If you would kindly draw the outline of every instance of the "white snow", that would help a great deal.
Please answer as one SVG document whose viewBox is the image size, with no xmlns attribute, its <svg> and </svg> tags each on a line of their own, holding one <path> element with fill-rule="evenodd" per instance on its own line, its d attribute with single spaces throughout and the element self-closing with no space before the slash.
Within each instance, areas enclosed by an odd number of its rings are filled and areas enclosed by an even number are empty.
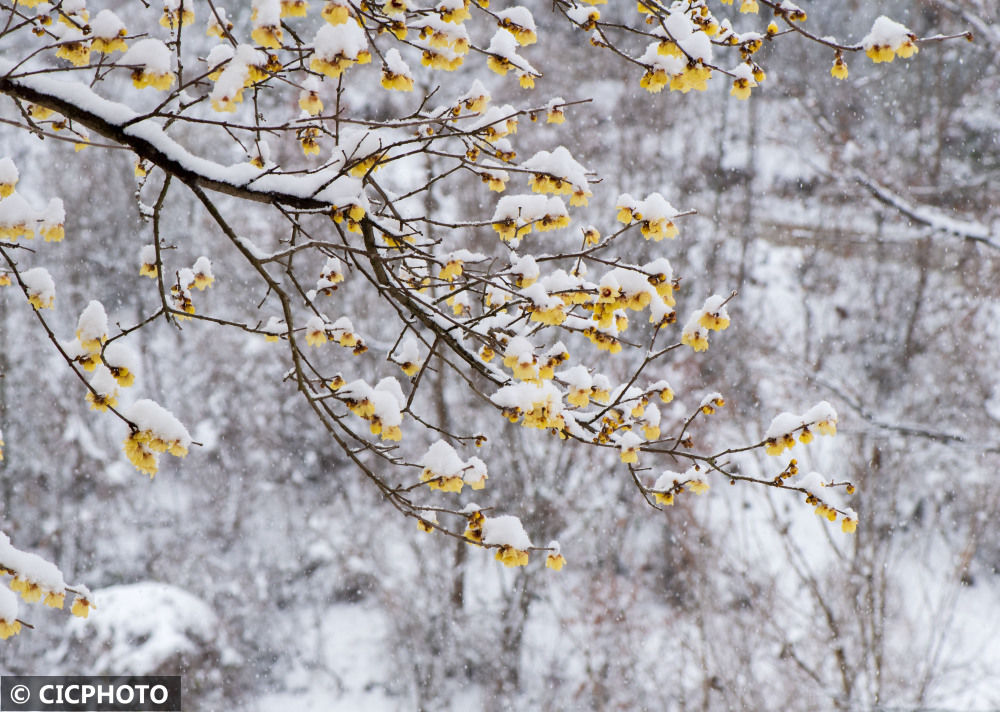
<svg viewBox="0 0 1000 712">
<path fill-rule="evenodd" d="M 174 70 L 174 55 L 166 45 L 160 40 L 152 38 L 146 38 L 134 41 L 126 52 L 118 59 L 117 64 L 124 66 L 132 66 L 141 67 L 147 72 L 154 74 L 167 74 Z"/>
<path fill-rule="evenodd" d="M 36 584 L 46 592 L 63 593 L 66 587 L 66 583 L 60 570 L 56 565 L 35 554 L 17 549 L 12 545 L 8 536 L 0 531 L 0 565 L 15 572 L 22 578 Z M 0 617 L 11 622 L 16 616 L 16 597 L 15 595 L 14 615 L 8 618 L 5 602 L 0 599 Z"/>
<path fill-rule="evenodd" d="M 162 665 L 185 653 L 196 654 L 208 643 L 219 644 L 220 630 L 217 616 L 205 602 L 179 587 L 159 582 L 142 582 L 133 584 L 113 586 L 99 590 L 89 599 L 95 601 L 99 615 L 90 616 L 87 620 L 74 619 L 73 628 L 74 636 L 87 641 L 94 658 L 90 663 L 97 669 L 114 670 L 116 674 L 152 674 L 160 670 Z"/>
<path fill-rule="evenodd" d="M 192 439 L 186 428 L 170 411 L 149 399 L 141 399 L 123 410 L 123 415 L 137 426 L 140 431 L 148 431 L 162 440 L 168 442 L 178 442 L 182 447 L 187 448 L 191 445 Z"/>
<path fill-rule="evenodd" d="M 523 551 L 532 547 L 532 543 L 519 518 L 511 515 L 502 515 L 495 517 L 486 517 L 483 526 L 483 542 L 488 545 L 510 546 L 515 549 Z"/>
</svg>

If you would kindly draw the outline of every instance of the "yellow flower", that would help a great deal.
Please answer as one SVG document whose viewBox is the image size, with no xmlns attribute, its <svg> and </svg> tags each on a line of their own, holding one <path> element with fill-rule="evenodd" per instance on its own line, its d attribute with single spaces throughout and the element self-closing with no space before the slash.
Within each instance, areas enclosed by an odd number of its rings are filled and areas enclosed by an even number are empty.
<svg viewBox="0 0 1000 712">
<path fill-rule="evenodd" d="M 86 372 L 92 372 L 100 362 L 100 353 L 92 353 L 79 357 L 77 360 Z"/>
<path fill-rule="evenodd" d="M 258 45 L 274 49 L 279 49 L 282 45 L 282 31 L 280 26 L 260 26 L 253 29 L 251 37 Z"/>
<path fill-rule="evenodd" d="M 44 602 L 46 606 L 59 609 L 63 609 L 65 598 L 65 593 L 47 592 Z"/>
<path fill-rule="evenodd" d="M 18 620 L 8 621 L 4 619 L 0 619 L 0 639 L 6 640 L 12 636 L 20 633 L 21 629 L 21 624 Z"/>
<path fill-rule="evenodd" d="M 446 265 L 439 271 L 439 278 L 450 282 L 462 274 L 463 268 L 463 262 L 457 259 L 453 259 L 446 263 Z"/>
<path fill-rule="evenodd" d="M 831 436 L 836 435 L 836 420 L 823 420 L 815 424 L 820 433 L 824 435 L 829 435 Z"/>
<path fill-rule="evenodd" d="M 162 91 L 168 90 L 175 80 L 175 74 L 172 72 L 159 73 L 142 70 L 134 70 L 131 75 L 134 86 L 138 89 L 149 87 Z"/>
<path fill-rule="evenodd" d="M 72 615 L 83 618 L 87 618 L 91 609 L 96 607 L 87 598 L 77 596 L 71 608 Z"/>
<path fill-rule="evenodd" d="M 317 138 L 320 134 L 320 130 L 315 127 L 307 127 L 299 131 L 298 136 L 303 153 L 307 156 L 317 154 L 321 151 Z"/>
<path fill-rule="evenodd" d="M 654 498 L 656 503 L 661 504 L 667 506 L 672 506 L 674 503 L 674 492 L 668 492 L 666 493 L 654 493 Z"/>
<path fill-rule="evenodd" d="M 527 551 L 519 550 L 507 545 L 503 545 L 496 551 L 495 559 L 502 562 L 505 566 L 510 567 L 524 566 L 528 564 L 529 560 L 529 555 Z"/>
<path fill-rule="evenodd" d="M 422 66 L 428 66 L 434 69 L 441 69 L 447 71 L 454 71 L 463 64 L 464 57 L 456 53 L 453 57 L 448 57 L 441 53 L 436 52 L 430 49 L 424 49 L 421 60 Z"/>
<path fill-rule="evenodd" d="M 402 435 L 400 426 L 396 425 L 381 428 L 381 439 L 388 441 L 400 441 Z"/>
<path fill-rule="evenodd" d="M 831 68 L 831 75 L 838 80 L 844 80 L 848 78 L 848 68 L 846 63 L 841 56 L 837 56 L 833 65 Z"/>
<path fill-rule="evenodd" d="M 439 477 L 428 480 L 428 487 L 431 489 L 437 489 L 446 492 L 460 493 L 464 485 L 462 478 L 458 476 L 451 476 L 447 477 Z"/>
<path fill-rule="evenodd" d="M 159 22 L 161 26 L 165 27 L 172 30 L 178 27 L 186 27 L 194 21 L 194 12 L 186 7 L 182 10 L 169 10 L 165 7 Z"/>
<path fill-rule="evenodd" d="M 305 0 L 281 0 L 281 17 L 306 17 L 308 9 L 308 2 Z"/>
<path fill-rule="evenodd" d="M 355 60 L 346 57 L 342 55 L 338 55 L 330 59 L 318 57 L 311 58 L 310 67 L 313 71 L 321 73 L 331 78 L 338 79 L 344 70 L 355 64 Z"/>
<path fill-rule="evenodd" d="M 665 238 L 672 239 L 676 237 L 679 232 L 673 222 L 664 218 L 658 218 L 653 220 L 644 220 L 641 222 L 640 229 L 645 240 L 652 239 L 657 242 Z"/>
<path fill-rule="evenodd" d="M 510 61 L 503 57 L 495 55 L 490 55 L 487 60 L 487 64 L 490 69 L 501 76 L 505 76 L 511 68 Z"/>
<path fill-rule="evenodd" d="M 20 594 L 25 601 L 29 603 L 35 603 L 41 600 L 42 596 L 42 589 L 37 583 L 26 581 L 20 586 Z"/>
<path fill-rule="evenodd" d="M 28 298 L 29 303 L 37 310 L 44 309 L 49 309 L 53 308 L 54 302 L 54 298 L 50 297 L 48 299 L 44 299 L 41 295 L 35 294 L 31 294 Z"/>
<path fill-rule="evenodd" d="M 88 65 L 91 51 L 91 46 L 83 42 L 75 41 L 70 41 L 60 45 L 56 52 L 57 57 L 67 60 L 75 66 L 79 67 Z"/>
<path fill-rule="evenodd" d="M 413 90 L 414 84 L 413 78 L 402 74 L 396 74 L 383 67 L 381 82 L 382 87 L 389 90 L 404 91 L 408 92 Z"/>
<path fill-rule="evenodd" d="M 770 438 L 765 440 L 765 450 L 768 455 L 776 456 L 781 455 L 785 448 L 783 440 L 775 438 Z"/>
<path fill-rule="evenodd" d="M 335 2 L 327 2 L 322 11 L 321 15 L 330 25 L 337 25 L 346 23 L 350 17 L 349 8 L 346 4 L 342 4 Z"/>
<path fill-rule="evenodd" d="M 546 567 L 559 572 L 567 562 L 561 553 L 558 554 L 549 554 L 546 559 Z"/>
<path fill-rule="evenodd" d="M 733 83 L 730 94 L 740 100 L 745 100 L 749 98 L 751 94 L 751 88 L 750 81 L 745 78 L 737 78 Z"/>
<path fill-rule="evenodd" d="M 757 0 L 743 0 L 739 9 L 739 13 L 758 13 L 759 7 Z"/>
<path fill-rule="evenodd" d="M 135 375 L 127 368 L 123 366 L 109 366 L 109 370 L 118 384 L 123 387 L 129 387 L 133 385 L 135 380 Z"/>
<path fill-rule="evenodd" d="M 104 54 L 110 54 L 116 51 L 124 51 L 128 49 L 127 44 L 123 38 L 126 36 L 127 32 L 124 28 L 119 31 L 118 36 L 109 38 L 96 37 L 92 40 L 91 49 Z"/>
<path fill-rule="evenodd" d="M 695 330 L 683 333 L 681 343 L 690 346 L 695 352 L 702 352 L 708 349 L 709 343 L 706 335 L 701 330 Z"/>
<path fill-rule="evenodd" d="M 706 312 L 701 315 L 698 322 L 701 326 L 707 329 L 718 331 L 726 329 L 731 322 L 727 316 L 716 313 L 710 313 Z"/>
<path fill-rule="evenodd" d="M 849 518 L 845 517 L 842 522 L 841 528 L 844 533 L 855 533 L 857 526 L 857 521 Z"/>
<path fill-rule="evenodd" d="M 892 48 L 887 45 L 874 45 L 866 51 L 867 56 L 872 59 L 874 63 L 878 63 L 887 62 L 891 63 L 895 58 L 895 54 Z"/>
<path fill-rule="evenodd" d="M 110 407 L 115 407 L 117 403 L 116 393 L 95 395 L 92 391 L 87 391 L 85 398 L 90 405 L 91 409 L 101 412 L 105 412 Z"/>
<path fill-rule="evenodd" d="M 328 337 L 325 328 L 314 328 L 308 330 L 306 334 L 306 341 L 309 346 L 319 346 L 328 342 Z"/>
<path fill-rule="evenodd" d="M 138 431 L 129 435 L 124 442 L 124 450 L 131 463 L 141 472 L 148 474 L 152 478 L 158 470 L 158 463 L 155 455 L 150 446 L 152 438 L 150 432 Z M 74 602 L 74 615 L 81 615 L 76 612 L 77 602 Z"/>
<path fill-rule="evenodd" d="M 686 488 L 698 495 L 704 494 L 710 489 L 710 485 L 706 482 L 702 480 L 690 480 L 685 485 Z"/>
</svg>

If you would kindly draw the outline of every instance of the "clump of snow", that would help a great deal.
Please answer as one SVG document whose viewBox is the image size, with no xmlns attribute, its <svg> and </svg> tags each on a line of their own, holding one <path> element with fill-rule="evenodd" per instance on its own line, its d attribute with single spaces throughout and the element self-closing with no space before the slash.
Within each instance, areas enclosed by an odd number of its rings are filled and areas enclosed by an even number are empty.
<svg viewBox="0 0 1000 712">
<path fill-rule="evenodd" d="M 83 343 L 96 341 L 101 342 L 106 338 L 108 329 L 108 320 L 106 312 L 103 306 L 99 301 L 91 300 L 79 316 L 76 334 L 77 338 Z"/>
<path fill-rule="evenodd" d="M 12 623 L 17 620 L 18 612 L 18 597 L 14 592 L 5 587 L 0 587 L 0 622 L 8 623 Z"/>
<path fill-rule="evenodd" d="M 27 289 L 29 297 L 37 308 L 51 307 L 55 297 L 55 283 L 48 271 L 41 267 L 37 267 L 21 272 L 21 278 Z"/>
<path fill-rule="evenodd" d="M 16 166 L 10 157 L 0 158 L 0 185 L 8 185 L 12 186 L 17 183 L 19 176 Z"/>
<path fill-rule="evenodd" d="M 18 577 L 29 581 L 37 585 L 47 592 L 61 593 L 65 592 L 66 584 L 62 574 L 56 565 L 33 553 L 25 552 L 13 547 L 8 536 L 0 531 L 0 564 L 5 568 L 14 572 Z M 11 622 L 16 616 L 16 598 L 15 596 L 14 615 L 8 618 L 2 610 L 4 602 L 0 601 L 0 617 Z"/>
<path fill-rule="evenodd" d="M 161 75 L 173 72 L 174 55 L 170 50 L 160 39 L 146 38 L 134 42 L 118 61 L 118 65 L 141 67 L 148 73 Z"/>
<path fill-rule="evenodd" d="M 192 439 L 186 428 L 170 411 L 151 400 L 141 398 L 123 411 L 124 417 L 135 424 L 140 431 L 148 431 L 161 440 L 168 442 L 176 442 L 186 449 L 191 445 Z"/>
<path fill-rule="evenodd" d="M 181 655 L 198 653 L 218 640 L 220 630 L 217 616 L 204 601 L 178 587 L 158 582 L 144 582 L 106 588 L 97 592 L 101 614 L 84 621 L 77 618 L 74 623 L 74 636 L 85 640 L 94 656 L 92 664 L 96 669 L 114 670 L 118 674 L 152 674 Z"/>
<path fill-rule="evenodd" d="M 489 545 L 507 546 L 523 551 L 532 547 L 532 543 L 519 518 L 511 515 L 502 515 L 500 516 L 486 518 L 483 525 L 483 543 Z"/>
<path fill-rule="evenodd" d="M 425 471 L 437 477 L 450 477 L 459 476 L 465 464 L 451 445 L 441 439 L 431 445 L 419 462 Z"/>
</svg>

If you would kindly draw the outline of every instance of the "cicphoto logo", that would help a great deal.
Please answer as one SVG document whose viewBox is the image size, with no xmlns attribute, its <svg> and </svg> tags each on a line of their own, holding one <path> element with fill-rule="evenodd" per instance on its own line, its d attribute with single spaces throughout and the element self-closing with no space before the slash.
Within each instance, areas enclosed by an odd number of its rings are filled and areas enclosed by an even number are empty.
<svg viewBox="0 0 1000 712">
<path fill-rule="evenodd" d="M 28 712 L 169 712 L 181 712 L 181 678 L 177 676 L 4 676 L 0 682 L 0 710 Z"/>
</svg>

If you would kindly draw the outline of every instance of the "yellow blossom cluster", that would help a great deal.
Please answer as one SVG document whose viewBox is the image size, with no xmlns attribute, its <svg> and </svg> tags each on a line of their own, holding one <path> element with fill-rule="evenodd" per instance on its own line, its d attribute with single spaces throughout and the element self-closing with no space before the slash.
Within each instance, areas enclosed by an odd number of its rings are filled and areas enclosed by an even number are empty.
<svg viewBox="0 0 1000 712">
<path fill-rule="evenodd" d="M 468 514 L 467 519 L 467 527 L 463 536 L 472 541 L 478 543 L 482 542 L 483 534 L 483 526 L 485 521 L 485 517 L 481 511 L 476 510 Z"/>
<path fill-rule="evenodd" d="M 75 66 L 79 67 L 88 65 L 90 61 L 90 54 L 92 50 L 91 44 L 81 39 L 82 40 L 72 40 L 61 42 L 56 51 L 56 56 L 66 60 Z"/>
<path fill-rule="evenodd" d="M 53 608 L 62 609 L 64 604 L 65 596 L 65 591 L 55 591 L 47 590 L 39 584 L 21 576 L 15 576 L 10 583 L 10 587 L 14 592 L 19 593 L 24 601 L 28 603 L 36 603 L 44 599 L 45 605 Z"/>
<path fill-rule="evenodd" d="M 152 478 L 158 470 L 158 460 L 156 454 L 166 452 L 178 457 L 184 457 L 187 453 L 187 449 L 180 440 L 165 440 L 150 430 L 138 430 L 131 433 L 124 442 L 124 451 L 130 462 L 141 472 L 148 474 Z"/>
<path fill-rule="evenodd" d="M 145 70 L 134 70 L 131 75 L 132 81 L 135 88 L 140 89 L 149 87 L 157 90 L 164 91 L 170 88 L 176 78 L 174 72 L 153 72 Z"/>
<path fill-rule="evenodd" d="M 0 619 L 0 639 L 6 640 L 12 636 L 19 634 L 22 628 L 20 621 L 16 620 L 10 621 L 4 619 Z"/>
<path fill-rule="evenodd" d="M 412 91 L 414 84 L 413 78 L 407 75 L 395 73 L 383 67 L 381 80 L 381 84 L 385 89 L 400 91 Z"/>
<path fill-rule="evenodd" d="M 193 23 L 195 18 L 194 11 L 190 9 L 192 4 L 191 0 L 186 0 L 182 2 L 169 3 L 175 7 L 169 7 L 166 2 L 160 20 L 160 25 L 169 29 L 175 30 L 181 27 L 186 27 Z"/>
<path fill-rule="evenodd" d="M 764 444 L 767 454 L 777 456 L 796 445 L 796 433 L 798 433 L 798 441 L 806 445 L 813 440 L 815 432 L 831 436 L 836 434 L 837 416 L 836 411 L 826 401 L 822 401 L 801 416 L 791 413 L 782 413 L 774 418 L 765 435 Z"/>
<path fill-rule="evenodd" d="M 365 217 L 365 211 L 363 207 L 355 203 L 342 206 L 336 206 L 331 209 L 331 219 L 338 224 L 345 221 L 349 232 L 360 234 L 361 230 L 360 221 Z"/>
<path fill-rule="evenodd" d="M 503 545 L 496 550 L 495 559 L 501 562 L 508 567 L 526 566 L 529 562 L 529 555 L 528 551 L 517 549 L 509 545 Z"/>
<path fill-rule="evenodd" d="M 640 79 L 640 86 L 652 93 L 657 93 L 668 87 L 670 91 L 678 91 L 686 93 L 692 90 L 703 91 L 707 90 L 707 83 L 711 76 L 711 68 L 707 67 L 700 61 L 691 61 L 679 73 L 671 74 L 661 67 L 652 67 L 646 70 Z"/>
<path fill-rule="evenodd" d="M 536 172 L 529 181 L 529 185 L 533 191 L 537 193 L 561 195 L 570 195 L 570 206 L 588 206 L 588 199 L 594 194 L 584 186 L 578 186 L 561 177 Z"/>
<path fill-rule="evenodd" d="M 840 512 L 834 507 L 824 502 L 812 494 L 808 494 L 806 498 L 806 503 L 815 507 L 814 511 L 818 516 L 831 522 L 836 522 L 839 514 L 841 514 L 841 531 L 848 534 L 856 532 L 858 521 L 857 516 L 851 509 L 844 512 Z"/>
<path fill-rule="evenodd" d="M 317 139 L 321 134 L 320 128 L 315 126 L 307 126 L 297 130 L 297 136 L 304 155 L 306 156 L 315 155 L 320 153 L 320 147 Z"/>
</svg>

